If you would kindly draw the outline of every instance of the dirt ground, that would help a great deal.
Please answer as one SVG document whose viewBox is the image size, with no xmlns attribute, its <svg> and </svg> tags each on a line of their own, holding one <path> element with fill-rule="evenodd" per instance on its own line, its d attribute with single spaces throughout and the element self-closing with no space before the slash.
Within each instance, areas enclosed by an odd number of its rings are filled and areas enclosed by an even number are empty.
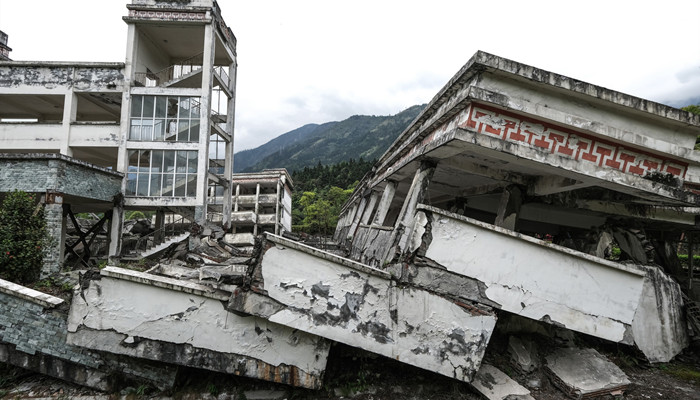
<svg viewBox="0 0 700 400">
<path fill-rule="evenodd" d="M 458 399 L 478 399 L 482 398 L 468 384 L 342 345 L 335 345 L 331 351 L 323 389 L 318 391 L 296 389 L 255 380 L 192 369 L 183 369 L 179 375 L 176 389 L 163 393 L 146 386 L 126 388 L 118 393 L 105 394 L 12 367 L 0 366 L 0 399 L 54 398 L 61 399 L 81 398 L 86 399 L 230 399 L 234 400 L 273 399 L 303 399 L 310 400 L 333 399 L 377 400 Z M 651 365 L 642 359 L 631 348 L 590 341 L 578 344 L 594 347 L 616 364 L 626 373 L 632 383 L 625 393 L 614 399 L 700 399 L 700 345 L 696 345 L 675 358 L 671 363 Z M 508 361 L 507 352 L 502 351 L 502 339 L 495 339 L 486 359 L 523 385 L 530 388 L 533 397 L 538 400 L 558 400 L 566 398 L 562 392 L 554 386 L 541 369 L 527 375 L 519 374 Z M 600 398 L 613 399 L 612 395 Z"/>
</svg>

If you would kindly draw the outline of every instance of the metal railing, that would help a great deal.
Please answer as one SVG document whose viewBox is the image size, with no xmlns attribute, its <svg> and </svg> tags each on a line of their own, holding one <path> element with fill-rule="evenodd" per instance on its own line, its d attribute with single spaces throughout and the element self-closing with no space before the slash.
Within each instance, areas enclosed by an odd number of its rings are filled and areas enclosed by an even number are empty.
<svg viewBox="0 0 700 400">
<path fill-rule="evenodd" d="M 156 230 L 138 238 L 135 245 L 124 248 L 122 253 L 128 255 L 135 255 L 141 252 L 147 251 L 158 245 L 166 242 L 169 238 L 186 233 L 188 230 L 190 225 L 189 220 L 182 216 L 180 216 L 172 222 L 165 224 L 164 227 Z"/>
<path fill-rule="evenodd" d="M 161 86 L 176 79 L 178 79 L 195 71 L 201 70 L 203 63 L 203 52 L 187 59 L 178 62 L 158 72 L 139 72 L 135 73 L 135 81 L 143 86 L 150 87 Z"/>
</svg>

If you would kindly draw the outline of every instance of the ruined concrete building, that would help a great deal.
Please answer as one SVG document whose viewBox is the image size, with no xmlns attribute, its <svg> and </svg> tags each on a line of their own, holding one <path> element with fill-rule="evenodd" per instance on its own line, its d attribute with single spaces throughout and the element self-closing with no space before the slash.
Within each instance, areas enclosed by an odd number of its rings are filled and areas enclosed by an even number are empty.
<svg viewBox="0 0 700 400">
<path fill-rule="evenodd" d="M 208 220 L 232 229 L 221 241 L 205 229 L 191 232 L 190 256 L 199 251 L 198 265 L 172 257 L 143 273 L 111 266 L 86 272 L 75 287 L 68 314 L 66 301 L 0 280 L 0 301 L 14 306 L 0 310 L 0 360 L 101 389 L 114 389 L 116 373 L 171 388 L 178 367 L 193 367 L 315 389 L 321 388 L 331 343 L 342 343 L 471 384 L 483 393 L 493 389 L 493 379 L 508 381 L 507 375 L 482 362 L 495 329 L 508 322 L 531 323 L 539 328 L 572 331 L 639 348 L 651 362 L 669 361 L 687 346 L 689 338 L 683 303 L 697 297 L 693 284 L 693 256 L 684 269 L 677 255 L 679 243 L 687 242 L 691 255 L 700 201 L 700 157 L 693 147 L 700 132 L 700 118 L 679 110 L 478 51 L 398 138 L 359 185 L 342 212 L 334 238 L 347 246 L 348 259 L 282 237 L 290 224 L 291 179 L 283 169 L 231 177 L 235 75 L 235 39 L 221 19 L 217 2 L 136 0 L 128 6 L 128 52 L 125 64 L 0 62 L 0 192 L 15 188 L 42 194 L 53 235 L 61 238 L 67 215 L 88 210 L 105 212 L 101 224 L 110 227 L 110 254 L 117 257 L 124 209 L 155 209 L 162 225 L 176 213 L 205 226 Z M 552 374 L 573 375 L 566 360 L 603 365 L 596 351 L 567 349 L 545 357 Z M 575 389 L 557 375 L 571 396 L 619 392 L 630 383 L 617 369 L 615 384 Z M 252 247 L 252 258 L 231 251 L 226 242 Z M 47 264 L 58 266 L 62 245 L 47 253 Z M 525 387 L 510 393 L 529 398 Z"/>
<path fill-rule="evenodd" d="M 227 228 L 231 226 L 232 204 L 232 168 L 236 65 L 236 39 L 221 17 L 216 1 L 166 2 L 151 0 L 133 0 L 124 19 L 128 26 L 126 59 L 124 63 L 0 62 L 0 141 L 1 155 L 0 192 L 18 189 L 43 195 L 51 228 L 59 234 L 65 231 L 66 217 L 62 211 L 104 213 L 105 219 L 99 223 L 110 227 L 109 256 L 119 257 L 121 232 L 124 210 L 151 210 L 167 217 L 158 219 L 156 230 L 163 230 L 163 224 L 177 214 L 204 226 L 208 220 L 217 220 Z M 52 250 L 46 272 L 56 271 L 64 255 L 63 245 Z M 2 35 L 3 57 L 7 52 L 7 35 Z"/>
</svg>

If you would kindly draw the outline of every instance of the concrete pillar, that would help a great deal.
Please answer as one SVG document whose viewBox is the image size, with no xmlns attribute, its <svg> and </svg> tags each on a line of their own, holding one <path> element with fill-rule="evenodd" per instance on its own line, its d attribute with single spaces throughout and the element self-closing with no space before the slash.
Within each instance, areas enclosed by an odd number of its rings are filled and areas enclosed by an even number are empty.
<svg viewBox="0 0 700 400">
<path fill-rule="evenodd" d="M 378 193 L 376 191 L 372 191 L 370 198 L 369 203 L 366 208 L 361 220 L 361 223 L 366 225 L 369 221 L 369 219 L 375 207 L 379 197 Z"/>
<path fill-rule="evenodd" d="M 347 236 L 354 238 L 362 216 L 364 212 L 367 202 L 367 200 L 364 196 L 361 200 L 351 224 Z"/>
<path fill-rule="evenodd" d="M 387 182 L 381 197 L 375 217 L 372 223 L 374 225 L 383 225 L 387 214 L 394 197 L 397 184 L 397 182 L 389 180 Z"/>
<path fill-rule="evenodd" d="M 164 242 L 166 237 L 166 233 L 164 232 L 165 222 L 165 212 L 162 208 L 158 208 L 156 211 L 155 231 L 154 240 L 157 245 Z"/>
<path fill-rule="evenodd" d="M 258 235 L 258 224 L 259 204 L 260 186 L 259 182 L 256 186 L 255 202 L 254 211 L 254 219 L 255 217 L 254 226 L 254 232 L 253 230 L 254 235 Z"/>
<path fill-rule="evenodd" d="M 501 197 L 497 214 L 494 224 L 497 226 L 511 230 L 515 230 L 516 225 L 522 203 L 522 194 L 519 188 L 514 185 L 510 185 L 504 189 Z"/>
<path fill-rule="evenodd" d="M 211 22 L 210 24 L 205 25 L 204 32 L 203 51 L 202 80 L 200 103 L 200 121 L 198 169 L 197 172 L 197 205 L 195 208 L 195 222 L 202 226 L 206 225 L 207 217 L 207 207 L 209 156 L 209 142 L 211 126 L 211 121 L 213 73 L 215 50 L 215 39 L 214 26 Z"/>
<path fill-rule="evenodd" d="M 234 212 L 238 212 L 239 206 L 240 184 L 236 184 L 235 192 L 235 196 L 233 204 L 233 210 Z"/>
<path fill-rule="evenodd" d="M 224 178 L 228 185 L 224 189 L 223 214 L 223 229 L 228 230 L 231 226 L 231 220 L 233 187 L 232 182 L 234 155 L 234 140 L 235 112 L 235 94 L 236 66 L 234 61 L 229 67 L 229 74 L 230 80 L 228 89 L 232 92 L 232 97 L 228 99 L 227 106 L 227 114 L 226 131 L 230 136 L 231 140 L 225 143 L 225 155 Z"/>
<path fill-rule="evenodd" d="M 279 180 L 277 181 L 276 190 L 275 215 L 275 231 L 274 231 L 276 235 L 279 235 L 280 227 L 281 216 L 280 215 L 280 206 L 281 198 L 280 200 L 281 184 Z"/>
<path fill-rule="evenodd" d="M 51 238 L 43 250 L 43 264 L 40 276 L 41 280 L 60 271 L 65 254 L 66 226 L 66 221 L 63 208 L 63 198 L 62 194 L 50 193 L 45 197 L 44 204 L 44 218 L 46 222 L 47 235 Z"/>
<path fill-rule="evenodd" d="M 108 256 L 110 265 L 117 265 L 121 253 L 122 235 L 124 216 L 123 200 L 114 205 L 112 211 L 112 217 L 110 221 L 109 234 L 110 234 L 109 241 L 109 249 Z"/>
<path fill-rule="evenodd" d="M 422 161 L 414 176 L 412 183 L 397 219 L 390 243 L 394 243 L 398 236 L 398 247 L 394 250 L 400 252 L 406 249 L 406 245 L 412 234 L 414 225 L 416 209 L 418 204 L 423 201 L 428 186 L 435 171 L 436 163 L 429 161 Z M 384 260 L 389 261 L 393 256 L 391 249 Z"/>
<path fill-rule="evenodd" d="M 72 123 L 76 121 L 77 111 L 77 97 L 72 90 L 65 94 L 62 124 L 63 135 L 60 147 L 60 153 L 68 156 L 72 156 L 72 150 L 70 146 L 70 135 Z"/>
</svg>

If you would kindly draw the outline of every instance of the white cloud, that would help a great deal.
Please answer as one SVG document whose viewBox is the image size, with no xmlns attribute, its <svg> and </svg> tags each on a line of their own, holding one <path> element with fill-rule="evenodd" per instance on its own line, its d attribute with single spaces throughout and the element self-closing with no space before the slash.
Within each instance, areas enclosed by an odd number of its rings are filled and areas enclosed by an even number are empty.
<svg viewBox="0 0 700 400">
<path fill-rule="evenodd" d="M 583 2 L 528 1 L 500 1 L 480 2 L 448 0 L 418 1 L 370 0 L 342 1 L 312 0 L 219 1 L 224 17 L 237 37 L 239 61 L 236 130 L 236 149 L 250 148 L 305 124 L 344 119 L 354 114 L 394 114 L 411 105 L 428 102 L 478 49 L 605 87 L 676 106 L 700 96 L 700 54 L 693 45 L 700 32 L 700 2 L 693 0 L 668 0 L 664 2 L 591 0 Z M 9 34 L 14 59 L 106 61 L 122 61 L 125 50 L 126 26 L 120 17 L 126 13 L 125 0 L 73 0 L 65 3 L 52 0 L 0 0 L 0 28 Z"/>
</svg>

